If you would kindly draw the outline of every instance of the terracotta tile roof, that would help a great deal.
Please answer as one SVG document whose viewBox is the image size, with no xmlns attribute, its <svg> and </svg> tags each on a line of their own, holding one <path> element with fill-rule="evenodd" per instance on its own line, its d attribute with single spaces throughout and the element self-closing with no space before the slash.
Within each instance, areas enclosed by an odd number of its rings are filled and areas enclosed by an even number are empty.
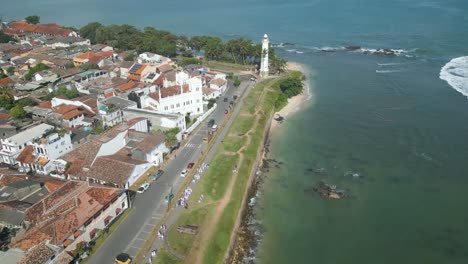
<svg viewBox="0 0 468 264">
<path fill-rule="evenodd" d="M 137 82 L 129 81 L 131 82 L 128 82 L 124 84 L 118 86 L 117 88 L 121 90 L 122 91 L 124 91 L 136 88 L 136 86 L 137 88 L 139 83 Z"/>
<path fill-rule="evenodd" d="M 223 85 L 227 82 L 225 80 L 218 78 L 211 80 L 210 84 L 213 84 L 219 86 Z"/>
<path fill-rule="evenodd" d="M 11 117 L 11 115 L 7 113 L 0 113 L 0 121 L 5 121 L 10 119 Z"/>
<path fill-rule="evenodd" d="M 84 70 L 78 67 L 76 67 L 65 69 L 55 67 L 50 69 L 49 70 L 58 75 L 61 77 L 67 77 L 75 75 L 79 73 L 84 72 Z"/>
<path fill-rule="evenodd" d="M 55 251 L 51 249 L 51 248 L 47 246 L 45 241 L 42 241 L 42 242 L 27 252 L 25 256 L 22 257 L 18 263 L 19 264 L 33 264 L 44 263 L 52 257 L 55 253 Z"/>
<path fill-rule="evenodd" d="M 152 83 L 160 86 L 163 86 L 164 82 L 164 75 L 162 74 Z"/>
<path fill-rule="evenodd" d="M 46 34 L 56 36 L 68 36 L 72 31 L 70 30 L 61 28 L 58 24 L 53 23 L 47 24 L 41 24 L 35 25 L 29 24 L 25 21 L 24 20 L 22 21 L 18 21 L 9 23 L 8 26 L 10 29 L 17 30 L 25 32 L 32 32 Z"/>
<path fill-rule="evenodd" d="M 170 71 L 173 70 L 172 66 L 168 64 L 163 64 L 165 65 L 158 66 L 156 69 L 160 71 L 161 73 L 165 73 Z"/>
<path fill-rule="evenodd" d="M 25 179 L 24 177 L 16 176 L 7 175 L 3 175 L 3 173 L 1 173 L 2 175 L 0 177 L 0 187 L 2 187 L 11 184 L 9 183 L 24 181 Z"/>
<path fill-rule="evenodd" d="M 31 163 L 34 159 L 35 158 L 33 154 L 33 147 L 32 145 L 28 145 L 23 149 L 16 159 L 18 161 L 24 163 Z"/>
<path fill-rule="evenodd" d="M 180 95 L 181 93 L 181 86 L 177 85 L 169 87 L 165 88 L 160 88 L 161 92 L 161 97 L 163 98 L 171 96 Z M 149 97 L 155 99 L 153 100 L 159 101 L 159 92 L 157 91 L 149 94 L 148 95 Z M 189 92 L 189 85 L 187 84 L 183 84 L 182 87 L 183 93 L 185 93 Z"/>
<path fill-rule="evenodd" d="M 14 82 L 11 78 L 7 77 L 0 79 L 0 87 L 2 86 L 6 86 L 10 84 L 13 84 Z"/>
<path fill-rule="evenodd" d="M 129 80 L 132 80 L 138 82 L 140 81 L 140 77 L 135 75 L 130 75 L 126 78 Z"/>
<path fill-rule="evenodd" d="M 83 176 L 105 181 L 117 184 L 120 186 L 124 186 L 129 177 L 133 171 L 136 165 L 147 163 L 146 162 L 134 160 L 130 157 L 125 154 L 125 156 L 116 154 L 116 155 L 98 157 L 95 161 L 92 168 L 88 171 L 83 173 Z"/>
<path fill-rule="evenodd" d="M 59 246 L 81 226 L 112 200 L 120 194 L 121 190 L 116 188 L 90 186 L 85 182 L 77 182 L 77 185 L 73 185 L 74 188 L 67 188 L 63 187 L 51 194 L 34 206 L 36 213 L 41 216 L 35 218 L 43 221 L 30 229 L 13 241 L 12 247 L 27 250 L 42 241 L 47 240 L 52 244 Z M 46 210 L 46 203 L 53 199 L 58 200 L 51 209 Z M 58 191 L 61 195 L 53 195 Z M 42 210 L 36 210 L 42 206 Z M 66 187 L 71 187 L 71 184 Z"/>
<path fill-rule="evenodd" d="M 54 112 L 62 115 L 73 110 L 77 109 L 79 107 L 75 105 L 68 105 L 62 104 L 58 106 L 52 111 Z"/>
<path fill-rule="evenodd" d="M 204 87 L 202 88 L 203 94 L 208 95 L 218 90 L 211 88 L 207 87 Z"/>
<path fill-rule="evenodd" d="M 70 120 L 77 116 L 82 115 L 83 113 L 83 112 L 76 109 L 75 109 L 71 111 L 70 111 L 63 115 L 63 119 L 68 120 Z"/>
<path fill-rule="evenodd" d="M 111 97 L 116 96 L 115 91 L 111 91 L 111 92 L 106 93 L 105 92 L 104 97 L 107 98 Z"/>
<path fill-rule="evenodd" d="M 45 101 L 41 102 L 41 103 L 36 106 L 40 108 L 52 109 L 52 103 L 49 101 Z"/>
<path fill-rule="evenodd" d="M 127 121 L 128 126 L 131 127 L 137 123 L 144 120 L 148 120 L 147 118 L 143 117 L 138 117 L 131 119 Z"/>
<path fill-rule="evenodd" d="M 73 257 L 66 251 L 62 251 L 54 260 L 54 264 L 68 264 L 72 262 L 73 261 Z"/>
<path fill-rule="evenodd" d="M 152 134 L 150 133 L 145 133 L 133 131 L 135 133 L 139 133 L 146 134 L 144 139 L 139 143 L 137 144 L 136 148 L 140 149 L 147 153 L 151 152 L 153 150 L 158 146 L 164 143 L 165 141 L 165 137 L 163 133 Z"/>
</svg>

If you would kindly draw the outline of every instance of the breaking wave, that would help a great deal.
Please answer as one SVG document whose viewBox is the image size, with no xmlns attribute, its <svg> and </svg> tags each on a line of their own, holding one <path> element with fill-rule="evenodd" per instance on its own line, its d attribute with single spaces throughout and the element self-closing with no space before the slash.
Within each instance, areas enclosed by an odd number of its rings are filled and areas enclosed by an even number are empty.
<svg viewBox="0 0 468 264">
<path fill-rule="evenodd" d="M 457 91 L 464 95 L 468 97 L 468 56 L 453 58 L 450 62 L 443 66 L 440 72 L 440 79 L 444 80 Z"/>
<path fill-rule="evenodd" d="M 376 73 L 382 73 L 380 74 L 390 73 L 394 73 L 401 72 L 401 70 L 376 70 Z"/>
<path fill-rule="evenodd" d="M 290 45 L 284 46 L 286 45 L 275 45 L 274 47 L 280 48 L 284 48 L 288 52 L 293 53 L 297 53 L 301 54 L 308 51 L 317 52 L 339 52 L 344 51 L 356 53 L 369 54 L 373 55 L 396 56 L 404 56 L 410 58 L 416 55 L 408 55 L 417 51 L 417 48 L 409 49 L 410 50 L 400 49 L 376 48 L 369 48 L 358 46 L 345 46 L 335 47 L 325 46 L 321 47 L 309 46 L 305 46 L 288 43 Z M 294 45 L 294 49 L 289 48 Z"/>
</svg>

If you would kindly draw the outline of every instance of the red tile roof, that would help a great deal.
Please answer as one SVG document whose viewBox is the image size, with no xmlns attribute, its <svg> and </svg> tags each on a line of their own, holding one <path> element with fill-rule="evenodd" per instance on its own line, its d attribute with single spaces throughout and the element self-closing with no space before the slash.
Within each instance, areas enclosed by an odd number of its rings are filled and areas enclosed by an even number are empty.
<svg viewBox="0 0 468 264">
<path fill-rule="evenodd" d="M 62 28 L 57 24 L 53 23 L 47 24 L 41 24 L 35 25 L 29 24 L 25 21 L 24 20 L 22 21 L 18 21 L 9 23 L 8 26 L 10 29 L 17 30 L 21 32 L 30 32 L 39 33 L 56 36 L 67 36 L 73 31 L 66 29 Z"/>
<path fill-rule="evenodd" d="M 40 108 L 52 109 L 52 103 L 49 101 L 45 101 L 41 102 L 41 103 L 36 106 Z"/>
<path fill-rule="evenodd" d="M 72 182 L 72 184 L 68 183 L 57 191 L 51 194 L 27 210 L 27 216 L 28 220 L 38 224 L 28 230 L 22 235 L 16 238 L 12 243 L 12 247 L 27 250 L 36 245 L 42 241 L 47 240 L 52 244 L 59 246 L 81 226 L 91 218 L 112 200 L 120 194 L 120 189 L 114 188 L 91 186 L 86 182 Z M 52 199 L 55 202 L 51 203 Z"/>
<path fill-rule="evenodd" d="M 161 88 L 161 97 L 163 98 L 171 96 L 180 95 L 181 93 L 181 86 L 177 85 L 176 85 L 174 86 L 173 86 L 165 88 Z M 159 101 L 159 91 L 158 91 L 148 94 L 149 97 L 155 99 L 153 100 Z M 188 84 L 184 84 L 183 86 L 182 84 L 182 92 L 185 93 L 189 92 L 189 86 Z"/>
<path fill-rule="evenodd" d="M 40 241 L 40 244 L 39 244 L 27 252 L 25 256 L 22 257 L 18 263 L 19 264 L 31 264 L 44 263 L 48 261 L 55 253 L 55 251 L 50 248 L 46 245 L 46 241 Z"/>
<path fill-rule="evenodd" d="M 60 114 L 64 114 L 73 110 L 77 109 L 79 107 L 75 105 L 69 105 L 61 104 L 55 108 L 53 112 Z"/>
<path fill-rule="evenodd" d="M 83 112 L 76 109 L 75 109 L 71 111 L 70 111 L 63 115 L 63 119 L 68 120 L 70 120 L 77 116 L 79 116 L 83 114 Z"/>
<path fill-rule="evenodd" d="M 28 145 L 23 149 L 16 159 L 18 161 L 24 163 L 31 163 L 34 159 L 33 151 L 33 147 L 32 145 Z"/>
<path fill-rule="evenodd" d="M 11 115 L 7 113 L 0 113 L 0 121 L 5 121 L 10 119 L 11 117 Z"/>
<path fill-rule="evenodd" d="M 13 84 L 14 82 L 11 78 L 7 77 L 3 77 L 5 78 L 0 79 L 0 87 L 2 86 L 6 86 L 10 84 Z"/>
<path fill-rule="evenodd" d="M 128 82 L 124 84 L 118 86 L 117 88 L 121 90 L 122 91 L 124 91 L 136 88 L 136 86 L 137 88 L 139 84 L 140 83 L 131 81 L 129 82 Z"/>
</svg>

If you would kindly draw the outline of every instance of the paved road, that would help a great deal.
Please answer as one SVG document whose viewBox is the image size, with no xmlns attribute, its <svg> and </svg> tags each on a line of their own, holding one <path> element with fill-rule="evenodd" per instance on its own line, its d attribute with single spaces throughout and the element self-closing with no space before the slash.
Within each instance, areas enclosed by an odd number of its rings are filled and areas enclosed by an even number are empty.
<svg viewBox="0 0 468 264">
<path fill-rule="evenodd" d="M 224 127 L 218 131 L 219 134 L 203 161 L 204 163 L 209 164 L 213 158 L 220 144 L 227 134 L 232 123 L 242 107 L 242 103 L 236 103 L 234 107 L 232 115 L 230 115 Z M 184 210 L 181 206 L 172 210 L 170 214 L 166 220 L 165 224 L 168 230 L 176 222 L 181 213 Z M 153 243 L 150 250 L 158 250 L 165 244 L 169 247 L 171 246 L 166 241 L 156 239 Z M 243 91 L 252 87 L 252 83 L 249 82 L 250 76 L 247 77 L 239 88 Z M 147 259 L 146 257 L 143 263 L 150 263 L 149 258 L 151 252 L 146 252 Z M 175 256 L 179 258 L 183 258 L 186 256 L 181 256 L 178 252 L 172 251 L 171 253 Z M 238 102 L 242 102 L 242 101 L 248 94 L 248 90 L 241 99 L 240 92 Z M 197 183 L 192 182 L 188 185 L 193 189 Z M 203 177 L 204 172 L 202 172 L 200 177 Z M 167 249 L 171 252 L 171 247 Z M 176 200 L 180 197 L 175 197 Z"/>
<path fill-rule="evenodd" d="M 172 187 L 175 194 L 182 187 L 184 180 L 180 175 L 181 171 L 186 168 L 187 164 L 191 162 L 196 162 L 199 157 L 203 142 L 202 140 L 208 131 L 207 123 L 209 119 L 215 119 L 215 123 L 221 123 L 225 115 L 225 109 L 229 108 L 229 102 L 223 102 L 223 97 L 227 97 L 231 100 L 232 96 L 237 94 L 239 97 L 243 90 L 250 85 L 250 81 L 244 81 L 237 89 L 231 83 L 224 96 L 218 100 L 218 106 L 208 119 L 200 124 L 200 128 L 194 131 L 185 145 L 181 146 L 177 151 L 177 157 L 170 160 L 164 168 L 165 173 L 155 182 L 153 182 L 148 190 L 143 194 L 137 194 L 133 205 L 133 209 L 127 217 L 93 256 L 87 263 L 94 264 L 113 263 L 115 256 L 123 252 L 127 253 L 134 258 L 147 239 L 151 231 L 159 222 L 165 213 L 167 205 L 163 201 L 165 196 L 169 193 Z"/>
</svg>

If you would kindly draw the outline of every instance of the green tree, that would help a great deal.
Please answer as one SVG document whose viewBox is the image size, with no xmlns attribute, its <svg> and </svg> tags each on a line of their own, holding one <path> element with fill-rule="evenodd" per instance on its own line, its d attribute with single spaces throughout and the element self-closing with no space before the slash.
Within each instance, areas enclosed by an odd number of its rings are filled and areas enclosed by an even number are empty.
<svg viewBox="0 0 468 264">
<path fill-rule="evenodd" d="M 203 47 L 203 49 L 207 58 L 210 59 L 214 60 L 220 57 L 224 50 L 224 45 L 221 39 L 217 37 L 205 37 L 205 43 Z"/>
<path fill-rule="evenodd" d="M 280 90 L 290 98 L 301 93 L 302 93 L 303 87 L 302 80 L 297 76 L 292 76 L 294 77 L 289 77 L 280 82 Z"/>
<path fill-rule="evenodd" d="M 14 104 L 14 96 L 11 88 L 6 86 L 5 86 L 0 89 L 0 107 L 4 109 L 8 110 L 12 108 Z"/>
<path fill-rule="evenodd" d="M 86 63 L 79 66 L 82 69 L 86 71 L 87 70 L 96 69 L 100 69 L 98 65 L 94 63 Z"/>
<path fill-rule="evenodd" d="M 177 135 L 180 131 L 180 128 L 177 127 L 164 131 L 165 139 L 165 145 L 170 148 L 175 146 L 178 144 Z"/>
<path fill-rule="evenodd" d="M 30 15 L 32 16 L 27 16 L 25 19 L 27 23 L 32 24 L 39 24 L 40 22 L 40 17 L 36 15 Z"/>
<path fill-rule="evenodd" d="M 75 66 L 73 62 L 72 61 L 68 61 L 65 65 L 65 68 L 70 69 L 70 68 L 74 68 Z"/>
<path fill-rule="evenodd" d="M 207 104 L 208 109 L 211 109 L 214 105 L 216 103 L 216 99 L 212 98 L 208 100 L 208 106 Z"/>
<path fill-rule="evenodd" d="M 46 65 L 42 63 L 38 63 L 38 64 L 29 70 L 28 73 L 25 74 L 24 77 L 25 80 L 31 80 L 34 75 L 38 72 L 42 71 L 43 70 L 49 69 L 50 68 Z"/>
<path fill-rule="evenodd" d="M 10 76 L 14 74 L 15 70 L 16 69 L 12 66 L 10 66 L 7 70 L 8 75 L 10 75 Z"/>
<path fill-rule="evenodd" d="M 57 90 L 50 93 L 43 97 L 43 100 L 48 101 L 53 100 L 51 99 L 57 96 L 64 96 L 70 99 L 78 97 L 79 95 L 78 91 L 73 89 L 71 90 L 63 86 L 59 86 Z"/>
<path fill-rule="evenodd" d="M 128 54 L 126 57 L 125 55 L 124 61 L 134 61 L 135 57 L 135 53 L 132 53 Z"/>
<path fill-rule="evenodd" d="M 10 115 L 15 118 L 18 119 L 20 119 L 26 117 L 26 113 L 27 114 L 23 108 L 20 104 L 16 104 L 15 106 L 10 109 Z"/>
<path fill-rule="evenodd" d="M 92 44 L 96 44 L 96 31 L 103 26 L 101 23 L 97 22 L 91 22 L 81 28 L 80 27 L 79 33 L 81 37 L 88 39 L 90 39 L 90 40 Z"/>
<path fill-rule="evenodd" d="M 194 58 L 183 58 L 177 62 L 177 65 L 182 66 L 182 67 L 187 65 L 196 64 L 201 64 L 201 60 Z"/>
<path fill-rule="evenodd" d="M 241 83 L 241 80 L 238 78 L 237 77 L 234 81 L 234 86 L 238 87 Z"/>
<path fill-rule="evenodd" d="M 185 117 L 185 121 L 187 125 L 190 124 L 191 121 L 190 114 L 187 114 Z"/>
<path fill-rule="evenodd" d="M 25 97 L 27 98 L 20 99 L 17 104 L 21 105 L 22 107 L 29 106 L 34 106 L 38 104 L 38 103 L 31 98 L 29 97 Z"/>
<path fill-rule="evenodd" d="M 7 35 L 1 31 L 0 32 L 0 43 L 7 43 L 11 41 L 14 41 L 15 39 L 11 37 L 8 35 Z"/>
</svg>

